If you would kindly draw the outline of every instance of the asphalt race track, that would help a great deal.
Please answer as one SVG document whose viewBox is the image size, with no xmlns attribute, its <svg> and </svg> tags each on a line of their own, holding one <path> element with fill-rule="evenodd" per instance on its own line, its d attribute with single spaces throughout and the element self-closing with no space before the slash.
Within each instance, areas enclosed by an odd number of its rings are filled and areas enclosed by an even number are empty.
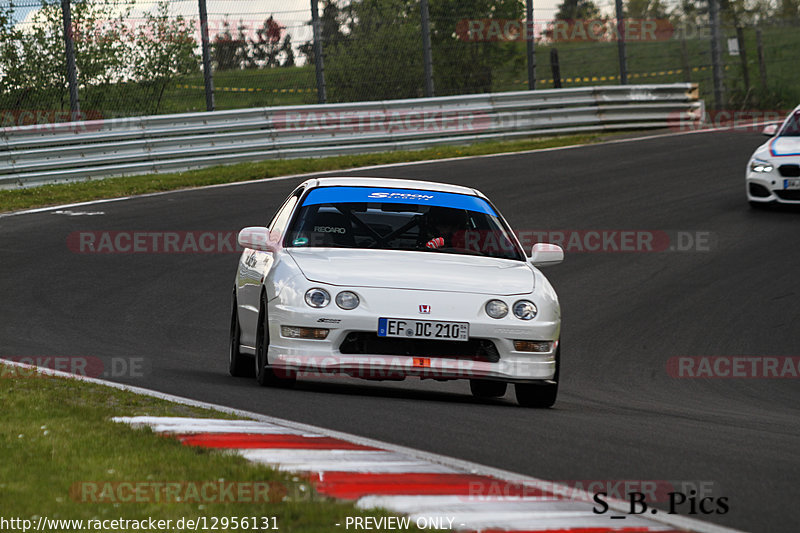
<svg viewBox="0 0 800 533">
<path fill-rule="evenodd" d="M 301 178 L 204 189 L 71 208 L 72 212 L 104 213 L 78 216 L 45 212 L 0 218 L 0 356 L 92 356 L 109 362 L 144 358 L 143 378 L 122 370 L 116 380 L 192 398 L 242 408 L 447 455 L 550 480 L 662 480 L 710 489 L 713 497 L 728 497 L 729 513 L 692 517 L 749 531 L 796 533 L 800 475 L 800 379 L 679 379 L 668 374 L 667 361 L 678 356 L 800 356 L 800 210 L 751 210 L 745 202 L 743 172 L 750 153 L 764 139 L 758 133 L 725 131 L 676 136 L 544 152 L 386 168 L 358 174 L 437 180 L 477 187 L 489 196 L 517 230 L 634 230 L 703 235 L 702 250 L 651 252 L 567 253 L 566 262 L 546 272 L 559 293 L 564 312 L 560 401 L 550 411 L 517 408 L 511 390 L 501 401 L 474 401 L 465 381 L 443 383 L 413 379 L 398 383 L 337 379 L 302 381 L 295 390 L 259 389 L 254 380 L 229 378 L 226 367 L 230 295 L 238 254 L 81 254 L 69 250 L 68 235 L 81 231 L 235 231 L 247 225 L 263 225 Z"/>
</svg>

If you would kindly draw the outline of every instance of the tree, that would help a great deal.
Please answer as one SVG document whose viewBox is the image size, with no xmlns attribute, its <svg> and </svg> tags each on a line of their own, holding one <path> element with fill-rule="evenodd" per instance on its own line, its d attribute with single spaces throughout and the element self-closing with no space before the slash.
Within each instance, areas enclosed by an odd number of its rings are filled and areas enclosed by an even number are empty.
<svg viewBox="0 0 800 533">
<path fill-rule="evenodd" d="M 779 0 L 775 15 L 778 18 L 797 20 L 800 16 L 800 0 Z"/>
<path fill-rule="evenodd" d="M 324 42 L 325 48 L 326 81 L 331 89 L 329 95 L 331 101 L 352 101 L 407 98 L 421 96 L 423 83 L 422 49 L 420 13 L 417 0 L 354 0 L 350 5 L 353 16 L 347 37 L 331 43 Z"/>
<path fill-rule="evenodd" d="M 258 66 L 271 68 L 280 65 L 278 57 L 282 50 L 281 39 L 282 33 L 285 28 L 276 21 L 271 15 L 256 32 L 256 38 L 249 41 L 252 58 L 248 65 L 252 67 Z"/>
<path fill-rule="evenodd" d="M 72 3 L 72 29 L 81 108 L 89 117 L 109 114 L 157 112 L 166 86 L 174 77 L 198 70 L 198 62 L 194 51 L 193 22 L 180 17 L 170 18 L 167 0 L 162 0 L 157 6 L 156 12 L 144 14 L 144 22 L 137 30 L 132 25 L 129 8 L 120 10 L 119 0 L 92 0 Z M 69 108 L 62 12 L 60 0 L 42 0 L 42 6 L 30 16 L 30 23 L 23 32 L 14 23 L 14 4 L 10 3 L 0 9 L 0 106 L 7 109 L 34 109 L 50 111 Z"/>
<path fill-rule="evenodd" d="M 625 16 L 630 18 L 639 19 L 648 19 L 667 18 L 667 8 L 662 0 L 628 0 L 625 9 Z"/>
<path fill-rule="evenodd" d="M 349 12 L 349 8 L 345 9 L 341 8 L 337 5 L 336 0 L 324 0 L 324 4 L 320 16 L 321 34 L 323 47 L 327 47 L 334 46 L 338 43 L 343 41 L 347 38 L 342 29 L 346 24 L 345 20 L 345 14 Z M 312 39 L 301 45 L 298 49 L 301 55 L 305 57 L 308 64 L 314 64 L 315 60 L 314 55 L 314 44 Z M 311 26 L 313 21 L 308 21 L 306 25 Z"/>
<path fill-rule="evenodd" d="M 135 79 L 139 80 L 143 88 L 150 90 L 149 100 L 152 106 L 149 112 L 157 113 L 166 88 L 175 77 L 194 73 L 199 70 L 199 59 L 195 52 L 196 43 L 193 34 L 194 21 L 188 20 L 181 16 L 171 19 L 169 15 L 169 1 L 161 0 L 158 5 L 156 13 L 146 13 L 143 24 L 133 38 L 133 45 L 129 57 Z"/>
<path fill-rule="evenodd" d="M 494 19 L 520 21 L 524 18 L 523 3 L 516 0 L 438 0 L 430 3 L 431 27 L 431 37 L 433 54 L 435 87 L 437 95 L 446 95 L 491 92 L 493 88 L 494 73 L 507 63 L 522 60 L 523 56 L 519 54 L 519 43 L 498 41 L 476 42 L 463 42 L 453 32 L 454 21 Z"/>
<path fill-rule="evenodd" d="M 56 0 L 42 0 L 42 6 L 31 15 L 28 27 L 22 32 L 13 21 L 16 7 L 11 1 L 0 10 L 0 68 L 4 107 L 15 109 L 63 109 L 69 106 L 66 72 L 63 20 L 60 2 Z M 124 78 L 126 65 L 124 58 L 127 45 L 125 37 L 128 32 L 125 20 L 128 11 L 119 14 L 115 0 L 97 0 L 93 2 L 75 2 L 72 9 L 72 33 L 75 51 L 78 82 L 86 102 L 85 108 L 99 107 L 105 98 L 102 92 L 93 93 L 94 87 Z"/>
<path fill-rule="evenodd" d="M 284 55 L 284 60 L 282 64 L 283 67 L 291 67 L 295 66 L 295 56 L 291 40 L 291 35 L 287 33 L 284 38 L 283 43 L 281 47 L 281 51 Z"/>
<path fill-rule="evenodd" d="M 554 19 L 563 20 L 590 19 L 595 19 L 600 18 L 600 12 L 595 3 L 591 0 L 565 0 L 559 6 Z"/>
<path fill-rule="evenodd" d="M 229 21 L 226 18 L 223 22 L 223 30 L 215 35 L 212 45 L 212 50 L 213 60 L 216 70 L 230 70 L 242 67 L 241 61 L 240 63 L 242 46 L 246 46 L 246 43 L 240 34 L 235 40 L 232 34 Z"/>
<path fill-rule="evenodd" d="M 332 45 L 324 41 L 327 79 L 331 100 L 340 101 L 410 98 L 424 95 L 424 78 L 420 0 L 353 0 L 346 11 L 340 11 L 339 19 L 343 24 L 340 37 Z M 519 20 L 523 17 L 523 4 L 517 0 L 437 0 L 429 4 L 435 93 L 442 95 L 488 92 L 492 90 L 494 70 L 517 56 L 518 43 L 498 42 L 464 42 L 455 32 L 460 21 L 489 18 Z"/>
</svg>

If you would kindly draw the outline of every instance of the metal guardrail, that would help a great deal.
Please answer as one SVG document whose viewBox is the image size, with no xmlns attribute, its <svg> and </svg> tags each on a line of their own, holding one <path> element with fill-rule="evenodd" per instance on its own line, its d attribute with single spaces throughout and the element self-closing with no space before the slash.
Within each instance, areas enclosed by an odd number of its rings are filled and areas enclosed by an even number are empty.
<svg viewBox="0 0 800 533">
<path fill-rule="evenodd" d="M 178 171 L 239 162 L 273 159 L 326 156 L 422 148 L 445 144 L 464 144 L 478 141 L 508 139 L 537 135 L 667 127 L 673 124 L 701 120 L 704 110 L 696 84 L 605 86 L 356 103 L 277 107 L 35 125 L 0 129 L 0 188 L 12 188 L 101 177 Z"/>
</svg>

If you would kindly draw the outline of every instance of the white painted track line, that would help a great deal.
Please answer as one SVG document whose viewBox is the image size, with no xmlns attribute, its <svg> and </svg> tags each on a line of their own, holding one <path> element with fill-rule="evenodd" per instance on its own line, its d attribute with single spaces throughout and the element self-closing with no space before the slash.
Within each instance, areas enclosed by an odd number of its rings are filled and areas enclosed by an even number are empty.
<svg viewBox="0 0 800 533">
<path fill-rule="evenodd" d="M 178 404 L 225 413 L 259 422 L 265 428 L 276 426 L 280 430 L 293 430 L 296 434 L 319 435 L 393 452 L 435 465 L 442 466 L 461 472 L 492 477 L 509 483 L 520 484 L 534 488 L 544 486 L 570 494 L 580 502 L 584 503 L 591 500 L 592 495 L 587 493 L 580 495 L 573 489 L 540 479 L 445 456 L 422 451 L 376 440 L 252 412 L 209 403 L 142 388 L 95 378 L 91 378 L 13 361 L 1 360 L 2 364 L 25 369 L 36 369 L 40 374 L 77 380 L 172 402 Z M 742 531 L 713 524 L 682 516 L 661 513 L 647 518 L 650 526 L 654 531 L 662 531 L 666 529 L 679 529 L 701 533 L 743 533 Z M 611 510 L 624 514 L 628 509 L 628 503 L 609 499 L 608 503 Z M 611 532 L 616 527 L 625 527 L 630 523 L 625 520 L 614 521 L 608 520 L 605 525 Z M 231 428 L 240 425 L 242 420 L 218 423 L 212 421 L 207 427 L 220 429 L 218 424 L 231 424 Z M 175 418 L 170 425 L 175 426 Z"/>
</svg>

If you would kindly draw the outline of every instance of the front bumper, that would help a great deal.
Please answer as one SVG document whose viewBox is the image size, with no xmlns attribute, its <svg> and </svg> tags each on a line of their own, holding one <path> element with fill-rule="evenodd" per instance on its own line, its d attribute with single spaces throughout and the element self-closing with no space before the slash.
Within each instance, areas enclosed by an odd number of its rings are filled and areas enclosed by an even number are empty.
<svg viewBox="0 0 800 533">
<path fill-rule="evenodd" d="M 781 176 L 777 170 L 767 173 L 760 173 L 749 171 L 746 176 L 746 188 L 747 198 L 749 202 L 792 204 L 800 204 L 800 189 L 784 189 L 784 181 L 785 177 Z"/>
<path fill-rule="evenodd" d="M 424 379 L 446 380 L 459 379 L 484 379 L 518 383 L 552 381 L 556 370 L 555 353 L 526 355 L 522 356 L 504 356 L 496 363 L 466 359 L 391 355 L 359 354 L 355 355 L 330 353 L 317 355 L 305 355 L 286 353 L 284 347 L 270 346 L 270 364 L 277 375 L 285 374 L 303 378 L 319 378 L 343 375 L 371 380 L 402 380 L 409 376 Z"/>
<path fill-rule="evenodd" d="M 332 306 L 321 309 L 283 305 L 279 300 L 271 302 L 269 313 L 270 331 L 269 363 L 276 373 L 284 372 L 307 378 L 343 375 L 375 380 L 400 380 L 410 377 L 441 380 L 460 379 L 481 379 L 511 382 L 539 382 L 553 380 L 555 375 L 557 342 L 552 342 L 549 352 L 523 352 L 515 350 L 513 340 L 558 341 L 560 333 L 560 313 L 553 302 L 541 300 L 536 302 L 540 314 L 528 323 L 511 316 L 497 320 L 485 315 L 483 308 L 489 297 L 484 295 L 450 293 L 440 300 L 426 299 L 437 311 L 428 316 L 413 315 L 422 300 L 419 291 L 393 290 L 390 298 L 374 289 L 360 289 L 358 293 L 362 304 L 353 311 L 343 311 Z M 470 322 L 470 340 L 488 341 L 495 347 L 491 357 L 479 357 L 474 353 L 438 355 L 430 352 L 409 350 L 405 353 L 343 353 L 340 349 L 350 333 L 376 334 L 379 317 L 425 319 L 439 321 Z M 292 326 L 329 329 L 325 341 L 281 337 L 281 326 Z M 451 346 L 468 345 L 458 341 L 437 341 Z M 524 297 L 508 297 L 509 303 Z"/>
</svg>

